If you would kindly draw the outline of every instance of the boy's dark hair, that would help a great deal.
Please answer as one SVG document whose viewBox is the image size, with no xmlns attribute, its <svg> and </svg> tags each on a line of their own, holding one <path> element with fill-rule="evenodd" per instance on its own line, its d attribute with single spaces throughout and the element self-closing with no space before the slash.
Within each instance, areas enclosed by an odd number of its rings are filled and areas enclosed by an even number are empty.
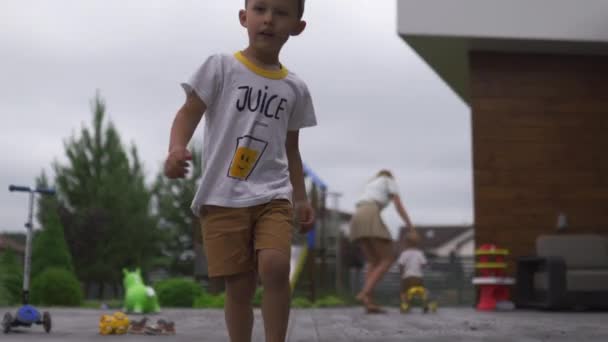
<svg viewBox="0 0 608 342">
<path fill-rule="evenodd" d="M 304 11 L 305 0 L 296 0 L 298 4 L 298 18 L 302 18 Z M 248 0 L 245 0 L 245 7 L 247 6 Z"/>
</svg>

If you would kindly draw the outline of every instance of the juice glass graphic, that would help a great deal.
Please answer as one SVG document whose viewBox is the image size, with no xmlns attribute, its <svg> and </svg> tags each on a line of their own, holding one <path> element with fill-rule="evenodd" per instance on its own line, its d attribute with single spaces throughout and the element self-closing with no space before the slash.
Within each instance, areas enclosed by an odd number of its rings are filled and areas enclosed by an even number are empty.
<svg viewBox="0 0 608 342">
<path fill-rule="evenodd" d="M 234 178 L 242 180 L 246 180 L 255 168 L 261 156 L 264 152 L 268 143 L 262 140 L 247 135 L 242 137 L 237 138 L 237 146 L 229 169 L 228 176 Z"/>
</svg>

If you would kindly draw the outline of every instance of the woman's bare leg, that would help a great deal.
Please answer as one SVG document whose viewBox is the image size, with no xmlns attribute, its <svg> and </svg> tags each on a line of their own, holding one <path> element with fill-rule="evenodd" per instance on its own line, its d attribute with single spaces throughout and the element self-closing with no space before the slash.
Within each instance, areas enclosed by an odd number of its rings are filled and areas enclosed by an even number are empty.
<svg viewBox="0 0 608 342">
<path fill-rule="evenodd" d="M 378 239 L 369 238 L 371 239 L 362 239 L 360 246 L 364 254 L 370 261 L 365 279 L 364 287 L 359 293 L 356 298 L 362 302 L 368 309 L 380 309 L 372 302 L 372 294 L 377 284 L 392 265 L 395 259 L 391 242 Z"/>
</svg>

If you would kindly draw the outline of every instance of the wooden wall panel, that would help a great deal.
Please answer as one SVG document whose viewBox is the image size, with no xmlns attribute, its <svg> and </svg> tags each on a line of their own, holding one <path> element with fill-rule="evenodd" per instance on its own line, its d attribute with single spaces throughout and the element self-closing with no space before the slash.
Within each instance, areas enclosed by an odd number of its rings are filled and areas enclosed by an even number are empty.
<svg viewBox="0 0 608 342">
<path fill-rule="evenodd" d="M 484 52 L 471 52 L 470 57 L 474 184 L 474 206 L 477 245 L 489 242 L 504 246 L 512 251 L 512 260 L 518 256 L 533 254 L 536 236 L 555 232 L 558 214 L 566 214 L 569 226 L 565 233 L 579 233 L 590 232 L 608 234 L 608 57 L 596 56 L 513 54 Z"/>
</svg>

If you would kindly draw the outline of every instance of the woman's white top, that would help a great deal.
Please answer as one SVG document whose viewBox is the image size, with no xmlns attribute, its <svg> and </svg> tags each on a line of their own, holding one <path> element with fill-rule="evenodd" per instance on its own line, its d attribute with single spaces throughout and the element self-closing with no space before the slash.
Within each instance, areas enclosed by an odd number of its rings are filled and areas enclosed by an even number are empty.
<svg viewBox="0 0 608 342">
<path fill-rule="evenodd" d="M 363 195 L 360 197 L 358 202 L 377 202 L 381 210 L 391 201 L 393 195 L 398 195 L 399 192 L 397 184 L 394 179 L 387 176 L 379 176 L 374 179 L 366 184 Z"/>
</svg>

